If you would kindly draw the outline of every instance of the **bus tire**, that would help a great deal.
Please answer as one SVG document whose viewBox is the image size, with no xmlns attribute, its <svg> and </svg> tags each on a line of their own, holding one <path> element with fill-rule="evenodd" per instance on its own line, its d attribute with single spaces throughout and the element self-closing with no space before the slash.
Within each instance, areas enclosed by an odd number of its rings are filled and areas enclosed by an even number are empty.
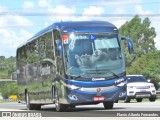
<svg viewBox="0 0 160 120">
<path fill-rule="evenodd" d="M 55 102 L 55 87 L 53 85 L 51 90 L 52 96 L 52 100 L 54 104 Z"/>
<path fill-rule="evenodd" d="M 68 105 L 68 109 L 66 106 L 67 110 L 67 111 L 71 111 L 75 109 L 77 107 L 74 105 Z"/>
<path fill-rule="evenodd" d="M 34 108 L 35 108 L 33 104 L 30 103 L 30 99 L 28 93 L 26 93 L 25 96 L 27 109 L 30 110 L 34 110 Z"/>
<path fill-rule="evenodd" d="M 61 104 L 59 101 L 58 91 L 59 90 L 55 89 L 55 108 L 57 112 L 61 112 L 66 110 L 67 106 L 65 104 Z"/>
<path fill-rule="evenodd" d="M 126 97 L 127 98 L 123 101 L 126 103 L 130 103 L 130 98 Z"/>
<path fill-rule="evenodd" d="M 103 102 L 104 108 L 107 109 L 112 109 L 114 104 L 114 102 L 112 101 L 106 101 L 108 102 Z"/>
<path fill-rule="evenodd" d="M 40 110 L 41 109 L 41 105 L 39 104 L 34 104 L 34 110 Z"/>
<path fill-rule="evenodd" d="M 26 95 L 26 105 L 28 110 L 40 110 L 41 109 L 41 105 L 39 104 L 32 104 L 30 103 L 30 99 L 28 93 L 26 93 L 25 97 Z"/>
</svg>

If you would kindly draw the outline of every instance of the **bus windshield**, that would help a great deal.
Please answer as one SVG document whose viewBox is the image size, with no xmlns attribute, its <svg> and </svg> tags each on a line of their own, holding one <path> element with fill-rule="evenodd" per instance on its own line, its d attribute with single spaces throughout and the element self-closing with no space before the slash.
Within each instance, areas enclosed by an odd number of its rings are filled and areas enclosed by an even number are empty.
<svg viewBox="0 0 160 120">
<path fill-rule="evenodd" d="M 73 33 L 69 34 L 68 42 L 64 42 L 64 49 L 66 68 L 66 73 L 73 76 L 78 76 L 86 78 L 101 77 L 111 77 L 124 72 L 125 70 L 124 61 L 124 57 L 122 53 L 121 46 L 118 35 L 117 33 Z"/>
</svg>

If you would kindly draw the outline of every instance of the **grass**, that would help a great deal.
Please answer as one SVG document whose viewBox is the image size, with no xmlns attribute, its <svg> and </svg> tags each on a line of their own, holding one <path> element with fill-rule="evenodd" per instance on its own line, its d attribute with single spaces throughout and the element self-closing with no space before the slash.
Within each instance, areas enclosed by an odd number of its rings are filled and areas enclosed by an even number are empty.
<svg viewBox="0 0 160 120">
<path fill-rule="evenodd" d="M 9 79 L 0 79 L 0 81 L 13 81 L 15 80 Z"/>
</svg>

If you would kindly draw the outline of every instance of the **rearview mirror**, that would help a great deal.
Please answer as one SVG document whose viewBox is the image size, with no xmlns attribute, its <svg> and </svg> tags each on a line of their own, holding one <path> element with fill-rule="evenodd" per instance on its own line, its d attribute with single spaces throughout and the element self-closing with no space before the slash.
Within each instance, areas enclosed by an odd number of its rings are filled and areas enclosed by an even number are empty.
<svg viewBox="0 0 160 120">
<path fill-rule="evenodd" d="M 134 53 L 133 44 L 132 40 L 130 38 L 126 37 L 122 36 L 124 37 L 121 37 L 121 40 L 125 40 L 127 42 L 128 46 L 128 50 L 130 54 L 133 54 Z"/>
</svg>

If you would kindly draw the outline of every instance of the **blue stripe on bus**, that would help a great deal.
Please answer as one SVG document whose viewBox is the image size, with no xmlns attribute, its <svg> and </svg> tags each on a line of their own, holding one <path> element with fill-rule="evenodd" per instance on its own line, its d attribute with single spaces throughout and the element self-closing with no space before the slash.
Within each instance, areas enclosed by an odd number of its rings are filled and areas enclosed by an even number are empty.
<svg viewBox="0 0 160 120">
<path fill-rule="evenodd" d="M 121 79 L 119 78 L 116 79 L 108 80 L 92 81 L 86 81 L 74 80 L 66 79 L 66 83 L 72 85 L 74 85 L 80 87 L 103 87 L 115 85 L 115 80 Z"/>
<path fill-rule="evenodd" d="M 90 92 L 82 91 L 77 89 L 75 90 L 71 90 L 70 88 L 70 92 L 75 93 L 86 94 L 90 94 L 94 95 L 98 93 L 96 92 Z M 100 93 L 102 94 L 108 94 L 113 92 L 116 91 L 123 89 L 123 87 L 121 88 L 115 88 L 115 89 L 103 92 Z"/>
</svg>

